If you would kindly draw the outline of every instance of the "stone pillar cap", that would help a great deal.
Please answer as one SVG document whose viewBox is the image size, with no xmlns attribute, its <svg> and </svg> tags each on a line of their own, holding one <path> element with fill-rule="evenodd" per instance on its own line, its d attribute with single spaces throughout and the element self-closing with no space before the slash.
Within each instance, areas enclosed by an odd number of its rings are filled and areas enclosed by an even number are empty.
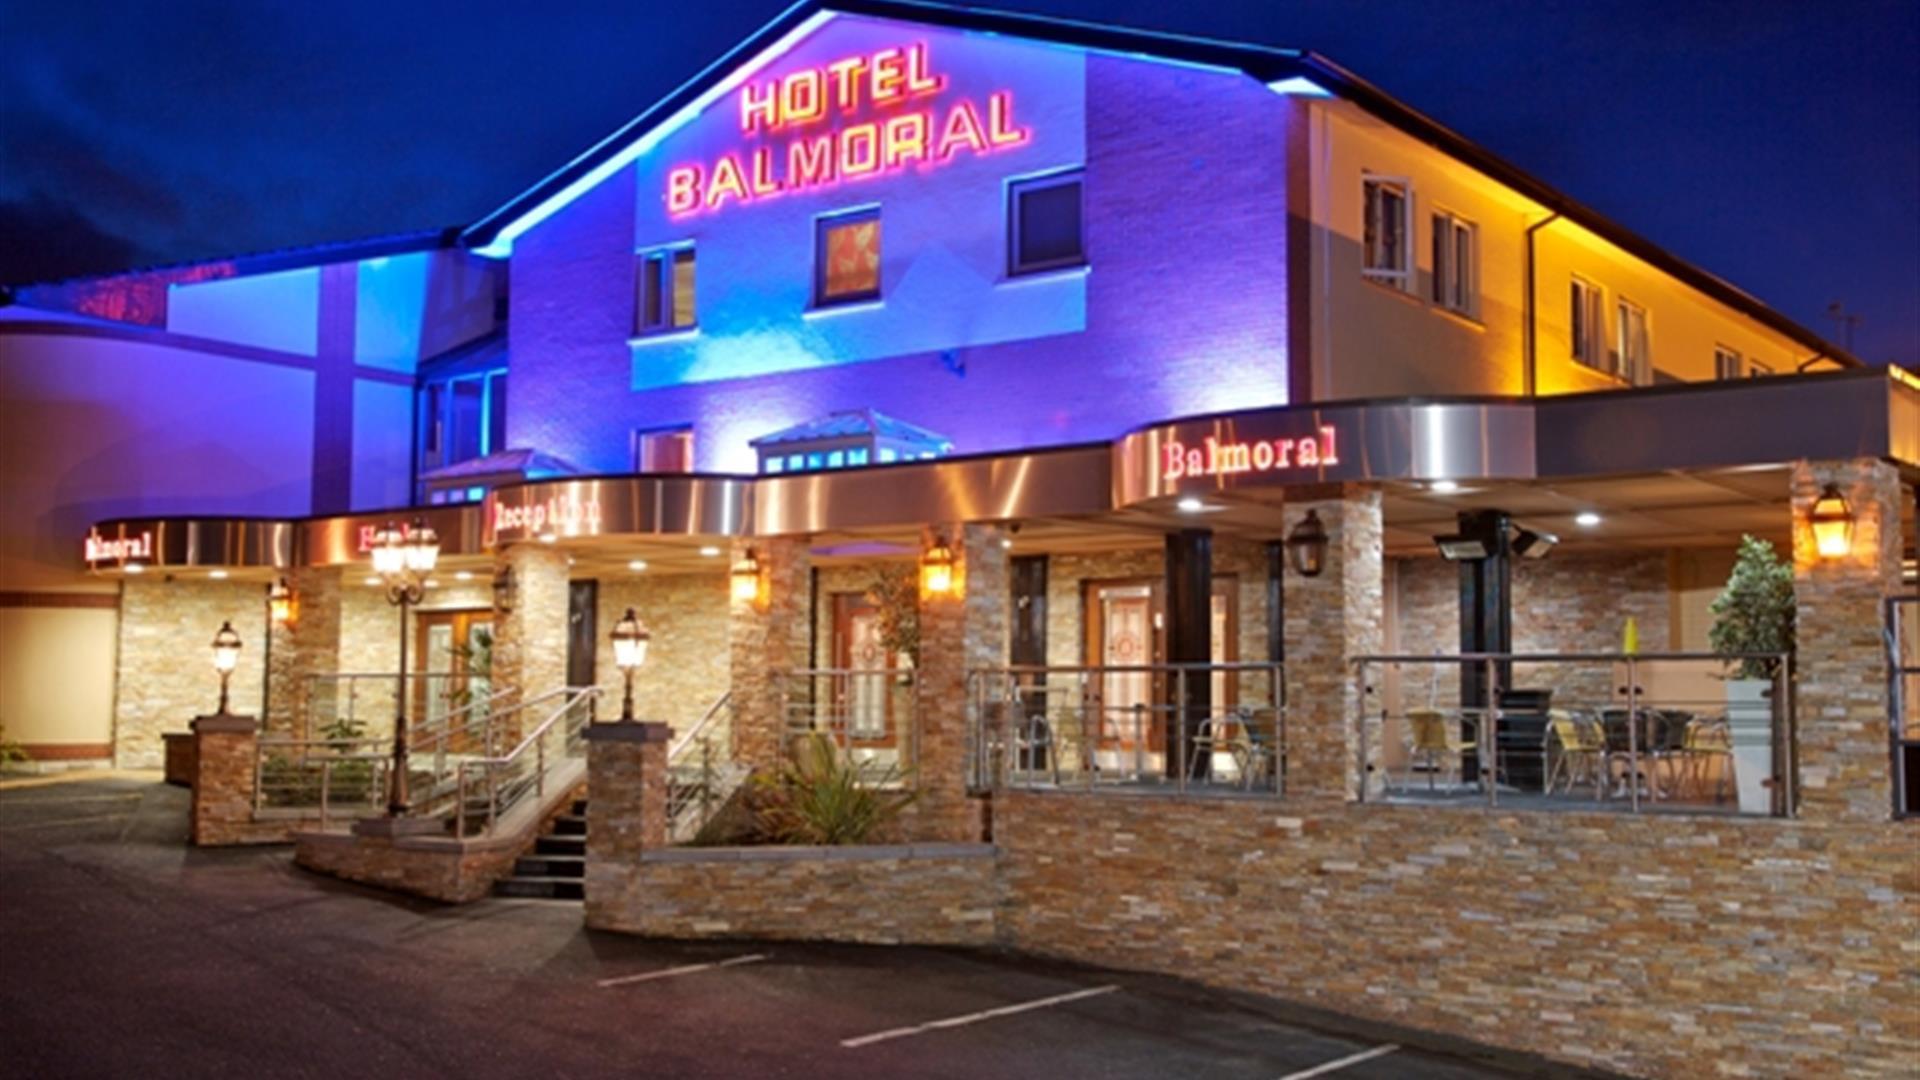
<svg viewBox="0 0 1920 1080">
<path fill-rule="evenodd" d="M 191 724 L 191 728 L 194 733 L 229 733 L 254 734 L 260 729 L 255 717 L 225 713 L 215 713 L 196 717 Z"/>
<path fill-rule="evenodd" d="M 585 727 L 585 737 L 591 741 L 665 743 L 670 741 L 672 734 L 670 726 L 663 722 L 633 721 L 594 722 Z"/>
</svg>

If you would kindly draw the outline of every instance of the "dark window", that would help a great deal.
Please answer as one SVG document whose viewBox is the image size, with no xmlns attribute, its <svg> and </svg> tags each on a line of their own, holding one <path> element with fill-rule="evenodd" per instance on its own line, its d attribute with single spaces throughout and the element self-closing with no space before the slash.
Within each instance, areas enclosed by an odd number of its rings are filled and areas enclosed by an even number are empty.
<svg viewBox="0 0 1920 1080">
<path fill-rule="evenodd" d="M 484 426 L 483 405 L 483 380 L 479 378 L 462 378 L 451 383 L 448 451 L 445 464 L 457 464 L 480 456 Z"/>
<path fill-rule="evenodd" d="M 438 464 L 442 446 L 442 408 L 443 386 L 435 382 L 424 387 L 420 395 L 422 448 L 426 466 L 432 467 Z"/>
<path fill-rule="evenodd" d="M 1013 275 L 1085 264 L 1082 173 L 1074 172 L 1016 181 L 1009 187 L 1009 274 Z"/>
<path fill-rule="evenodd" d="M 497 453 L 507 448 L 506 436 L 507 372 L 493 372 L 488 378 L 487 397 L 487 422 L 488 436 L 486 453 Z"/>
<path fill-rule="evenodd" d="M 694 248 L 682 247 L 641 253 L 636 259 L 636 304 L 634 329 L 637 336 L 692 328 L 696 322 L 695 298 L 696 262 Z"/>
<path fill-rule="evenodd" d="M 819 306 L 876 299 L 881 295 L 881 224 L 878 207 L 817 218 L 816 225 L 815 278 L 814 301 Z"/>
</svg>

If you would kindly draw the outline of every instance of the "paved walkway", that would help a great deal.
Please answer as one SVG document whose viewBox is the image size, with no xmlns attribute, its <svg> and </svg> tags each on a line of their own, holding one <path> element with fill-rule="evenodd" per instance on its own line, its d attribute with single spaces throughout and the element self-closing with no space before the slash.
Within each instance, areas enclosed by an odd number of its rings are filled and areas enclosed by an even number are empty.
<svg viewBox="0 0 1920 1080">
<path fill-rule="evenodd" d="M 1442 1080 L 1564 1073 L 1522 1062 L 1476 1063 L 1397 1046 L 1393 1035 L 1335 1037 L 1301 1028 L 1257 1003 L 1166 980 L 981 952 L 739 943 L 672 944 L 583 931 L 578 905 L 495 900 L 453 909 L 399 898 L 306 874 L 292 866 L 285 848 L 197 852 L 184 846 L 186 793 L 143 778 L 109 777 L 79 782 L 0 789 L 0 1054 L 10 1076 L 457 1077 L 846 1077 L 1219 1078 L 1231 1080 L 1428 1078 Z"/>
</svg>

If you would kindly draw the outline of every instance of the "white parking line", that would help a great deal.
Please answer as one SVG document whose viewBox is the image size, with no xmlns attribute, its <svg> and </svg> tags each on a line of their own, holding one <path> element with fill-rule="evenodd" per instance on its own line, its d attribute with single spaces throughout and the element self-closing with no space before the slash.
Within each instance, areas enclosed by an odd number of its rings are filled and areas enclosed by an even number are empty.
<svg viewBox="0 0 1920 1080">
<path fill-rule="evenodd" d="M 947 1028 L 962 1026 L 997 1017 L 1010 1015 L 1101 995 L 1121 989 L 1116 985 L 1107 985 L 1036 1000 L 928 1022 L 914 1026 L 894 1029 L 842 1040 L 842 1048 L 855 1048 L 892 1039 Z"/>
<path fill-rule="evenodd" d="M 1387 1044 L 1357 1053 L 1281 1077 L 1280 1080 L 1301 1080 L 1326 1075 L 1341 1069 L 1390 1054 L 1399 1049 L 1397 1044 Z"/>
<path fill-rule="evenodd" d="M 120 814 L 110 814 L 19 823 L 8 823 L 0 826 L 0 831 L 8 831 L 65 826 L 93 822 L 103 822 L 119 820 L 126 815 Z"/>
<path fill-rule="evenodd" d="M 608 988 L 727 967 L 756 962 L 766 959 L 765 954 L 749 954 L 716 962 L 689 965 L 626 976 L 600 980 L 596 984 L 601 988 Z"/>
</svg>

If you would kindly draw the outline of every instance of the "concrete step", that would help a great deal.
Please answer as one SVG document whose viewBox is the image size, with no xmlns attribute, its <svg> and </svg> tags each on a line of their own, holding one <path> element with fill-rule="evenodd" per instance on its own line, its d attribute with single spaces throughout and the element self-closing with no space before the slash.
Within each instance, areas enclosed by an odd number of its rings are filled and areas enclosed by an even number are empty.
<svg viewBox="0 0 1920 1080">
<path fill-rule="evenodd" d="M 517 858 L 512 877 L 518 878 L 535 877 L 584 879 L 585 855 L 548 855 L 536 854 Z"/>
<path fill-rule="evenodd" d="M 506 897 L 577 901 L 584 899 L 584 883 L 581 879 L 543 876 L 516 876 L 496 882 L 494 890 L 495 895 Z"/>
<path fill-rule="evenodd" d="M 566 836 L 542 835 L 535 840 L 534 854 L 539 856 L 554 855 L 576 855 L 585 857 L 585 836 Z"/>
<path fill-rule="evenodd" d="M 562 836 L 578 836 L 582 837 L 586 836 L 587 820 L 583 815 L 564 814 L 554 817 L 551 830 L 551 835 Z"/>
</svg>

